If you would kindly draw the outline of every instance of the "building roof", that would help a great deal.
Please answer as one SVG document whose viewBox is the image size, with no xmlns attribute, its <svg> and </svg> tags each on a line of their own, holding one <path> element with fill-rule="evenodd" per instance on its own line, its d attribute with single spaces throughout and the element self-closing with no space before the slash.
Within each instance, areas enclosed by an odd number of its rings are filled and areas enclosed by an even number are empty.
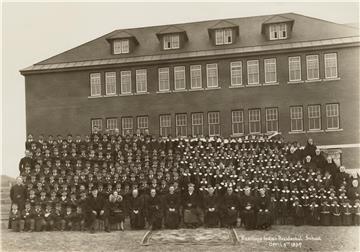
<svg viewBox="0 0 360 252">
<path fill-rule="evenodd" d="M 213 20 L 198 22 L 137 28 L 116 30 L 105 35 L 47 59 L 20 71 L 23 73 L 44 69 L 56 69 L 51 65 L 55 64 L 57 69 L 71 65 L 75 66 L 88 65 L 95 65 L 104 62 L 131 62 L 145 60 L 143 58 L 166 59 L 171 55 L 186 57 L 193 55 L 205 55 L 211 52 L 220 52 L 228 50 L 238 50 L 246 51 L 246 48 L 264 48 L 271 46 L 282 44 L 300 44 L 305 42 L 357 37 L 359 36 L 359 30 L 349 26 L 322 20 L 293 13 L 285 13 L 285 14 L 235 18 L 223 20 Z M 292 33 L 291 37 L 285 40 L 280 40 L 268 41 L 262 33 L 262 27 L 265 22 L 278 22 L 282 20 L 293 21 Z M 240 28 L 240 38 L 232 44 L 221 46 L 215 46 L 209 37 L 208 30 L 222 25 L 229 25 Z M 166 32 L 168 31 L 175 31 L 186 32 L 188 40 L 182 48 L 174 50 L 162 50 L 157 35 L 160 32 Z M 113 55 L 109 49 L 108 39 L 117 38 L 115 37 L 123 38 L 127 35 L 132 35 L 139 43 L 130 54 L 121 55 Z"/>
</svg>

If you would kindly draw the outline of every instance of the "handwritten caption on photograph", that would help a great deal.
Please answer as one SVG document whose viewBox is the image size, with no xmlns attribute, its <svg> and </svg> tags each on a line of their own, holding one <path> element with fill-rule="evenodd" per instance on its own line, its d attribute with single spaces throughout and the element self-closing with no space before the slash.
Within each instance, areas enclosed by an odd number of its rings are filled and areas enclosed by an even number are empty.
<svg viewBox="0 0 360 252">
<path fill-rule="evenodd" d="M 267 242 L 269 247 L 288 248 L 301 248 L 303 244 L 304 241 L 320 241 L 322 240 L 320 236 L 305 235 L 293 236 L 271 235 L 266 235 L 257 237 L 255 236 L 249 236 L 241 235 L 239 237 L 241 241 L 250 241 L 263 242 Z"/>
</svg>

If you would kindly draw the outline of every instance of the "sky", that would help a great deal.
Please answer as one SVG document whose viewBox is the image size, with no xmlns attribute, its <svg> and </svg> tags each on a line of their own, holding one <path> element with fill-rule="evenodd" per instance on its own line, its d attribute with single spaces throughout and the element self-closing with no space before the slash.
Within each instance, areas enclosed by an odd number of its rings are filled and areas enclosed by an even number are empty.
<svg viewBox="0 0 360 252">
<path fill-rule="evenodd" d="M 2 8 L 2 98 L 2 144 L 1 149 L 2 159 L 1 173 L 14 177 L 19 174 L 18 165 L 20 158 L 24 156 L 26 133 L 25 96 L 25 88 L 24 77 L 20 74 L 19 70 L 108 33 L 116 29 L 180 23 L 213 19 L 221 19 L 292 12 L 340 23 L 359 23 L 359 4 L 355 2 L 321 2 L 317 3 L 303 2 L 280 2 L 222 3 L 218 2 L 204 3 L 193 3 L 189 2 L 175 3 L 164 2 L 160 3 L 128 3 L 122 2 L 114 3 L 69 3 L 51 3 L 42 2 L 38 3 L 3 3 Z"/>
</svg>

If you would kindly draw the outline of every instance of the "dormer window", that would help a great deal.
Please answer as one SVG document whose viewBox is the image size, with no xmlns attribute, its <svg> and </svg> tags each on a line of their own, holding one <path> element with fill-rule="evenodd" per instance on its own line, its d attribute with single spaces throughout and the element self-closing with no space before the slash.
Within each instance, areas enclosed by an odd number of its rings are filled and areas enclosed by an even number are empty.
<svg viewBox="0 0 360 252">
<path fill-rule="evenodd" d="M 180 47 L 180 41 L 179 34 L 173 34 L 169 35 L 164 35 L 163 38 L 163 46 L 164 50 L 175 49 L 179 49 Z"/>
<path fill-rule="evenodd" d="M 264 22 L 263 21 L 261 29 L 262 35 L 263 33 L 266 38 L 266 39 L 271 41 L 274 40 L 280 40 L 287 39 L 291 38 L 291 34 L 293 29 L 294 24 L 294 20 L 282 15 L 274 15 L 276 16 L 272 16 Z"/>
<path fill-rule="evenodd" d="M 232 36 L 232 29 L 219 29 L 215 31 L 215 44 L 217 45 L 232 44 L 233 41 Z"/>
<path fill-rule="evenodd" d="M 118 30 L 120 31 L 115 31 L 112 35 L 105 39 L 109 42 L 110 46 L 110 50 L 111 54 L 115 55 L 128 54 L 133 52 L 139 43 L 136 38 L 136 37 L 129 33 L 129 32 L 122 30 Z"/>
<path fill-rule="evenodd" d="M 273 24 L 269 26 L 270 32 L 270 40 L 276 40 L 283 39 L 287 39 L 287 28 L 285 23 L 281 23 L 283 24 Z"/>
<path fill-rule="evenodd" d="M 129 40 L 127 39 L 123 39 L 125 40 L 114 40 L 113 43 L 113 53 L 116 54 L 124 54 L 129 53 Z"/>
</svg>

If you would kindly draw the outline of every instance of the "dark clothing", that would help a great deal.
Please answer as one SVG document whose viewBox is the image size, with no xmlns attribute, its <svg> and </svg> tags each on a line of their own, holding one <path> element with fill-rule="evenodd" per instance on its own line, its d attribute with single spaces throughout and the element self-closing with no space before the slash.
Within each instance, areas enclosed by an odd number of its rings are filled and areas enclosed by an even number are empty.
<svg viewBox="0 0 360 252">
<path fill-rule="evenodd" d="M 251 196 L 244 195 L 241 199 L 241 211 L 242 209 L 241 215 L 242 223 L 244 223 L 245 229 L 250 230 L 250 229 L 254 229 L 256 226 L 256 212 L 257 210 L 256 201 L 255 197 Z"/>
<path fill-rule="evenodd" d="M 214 195 L 206 195 L 204 198 L 204 204 L 205 216 L 204 220 L 205 226 L 210 227 L 217 227 L 219 223 L 219 212 L 218 201 L 218 197 Z"/>
<path fill-rule="evenodd" d="M 221 204 L 222 209 L 221 218 L 221 222 L 222 226 L 231 227 L 235 227 L 237 222 L 238 213 L 239 205 L 239 200 L 236 194 L 233 193 L 230 195 L 227 193 L 224 194 Z"/>
<path fill-rule="evenodd" d="M 257 210 L 258 208 L 257 217 L 257 227 L 261 229 L 263 229 L 267 228 L 271 226 L 271 220 L 270 205 L 270 201 L 269 197 L 265 195 L 266 196 L 261 197 L 260 195 L 257 199 Z"/>
<path fill-rule="evenodd" d="M 132 197 L 129 200 L 129 208 L 130 224 L 132 229 L 143 229 L 145 226 L 145 211 L 144 200 L 142 197 L 138 196 L 136 198 Z"/>
<path fill-rule="evenodd" d="M 12 186 L 10 190 L 10 197 L 13 205 L 14 203 L 18 205 L 18 209 L 21 211 L 24 209 L 25 205 L 26 193 L 27 195 L 26 189 L 24 185 L 20 185 L 16 184 Z"/>
<path fill-rule="evenodd" d="M 172 194 L 168 193 L 168 194 L 164 196 L 164 202 L 165 220 L 165 224 L 166 228 L 172 229 L 176 229 L 179 227 L 180 221 L 180 213 L 179 211 L 180 199 L 178 195 L 174 193 Z"/>
<path fill-rule="evenodd" d="M 153 230 L 160 229 L 161 229 L 162 225 L 162 221 L 163 211 L 161 201 L 159 196 L 155 195 L 155 197 L 149 196 L 146 202 L 146 217 L 149 224 L 150 225 L 151 225 Z"/>
</svg>

